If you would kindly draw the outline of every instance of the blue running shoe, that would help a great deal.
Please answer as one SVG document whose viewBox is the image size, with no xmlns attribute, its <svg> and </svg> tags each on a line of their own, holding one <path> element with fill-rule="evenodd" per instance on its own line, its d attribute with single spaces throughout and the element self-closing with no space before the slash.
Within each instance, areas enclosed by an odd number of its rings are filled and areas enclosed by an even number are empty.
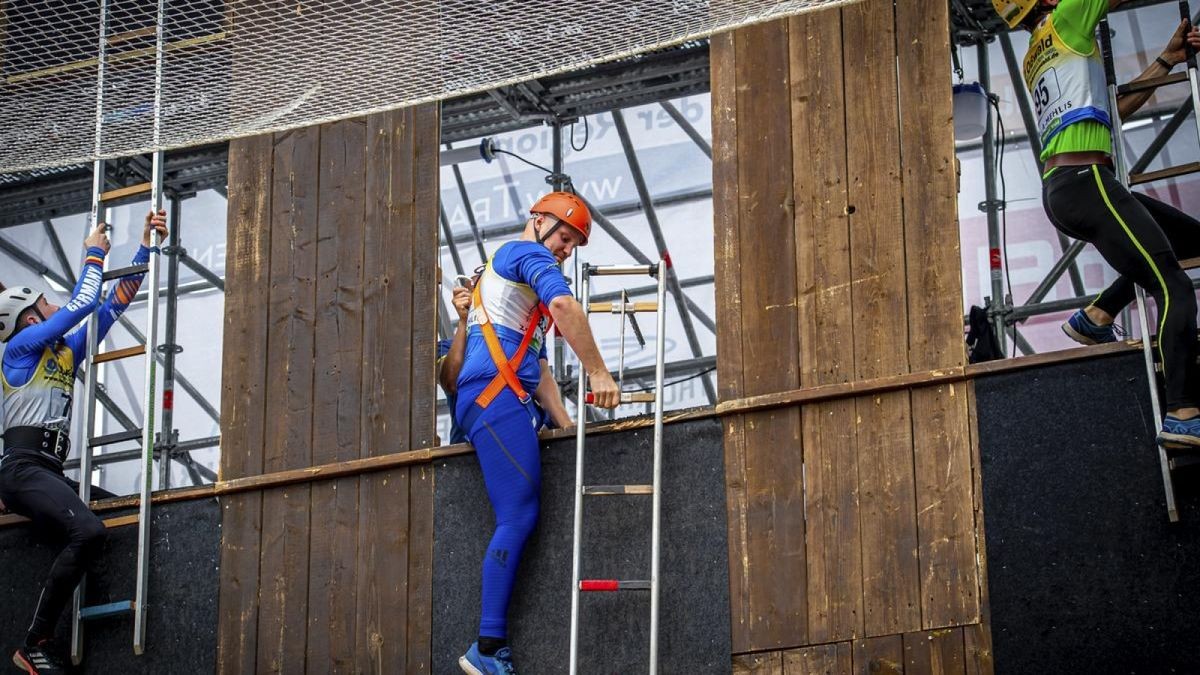
<svg viewBox="0 0 1200 675">
<path fill-rule="evenodd" d="M 516 670 L 512 662 L 511 650 L 507 647 L 500 648 L 494 656 L 485 656 L 479 653 L 477 642 L 472 644 L 468 651 L 458 660 L 461 670 L 469 675 L 516 675 Z"/>
<path fill-rule="evenodd" d="M 1076 342 L 1086 345 L 1091 345 L 1116 342 L 1116 331 L 1114 325 L 1104 326 L 1099 326 L 1090 319 L 1083 310 L 1078 310 L 1061 326 L 1064 333 Z"/>
<path fill-rule="evenodd" d="M 1158 436 L 1158 442 L 1164 446 L 1177 448 L 1184 446 L 1191 448 L 1200 447 L 1200 417 L 1184 420 L 1177 419 L 1168 414 L 1163 421 L 1162 429 Z"/>
</svg>

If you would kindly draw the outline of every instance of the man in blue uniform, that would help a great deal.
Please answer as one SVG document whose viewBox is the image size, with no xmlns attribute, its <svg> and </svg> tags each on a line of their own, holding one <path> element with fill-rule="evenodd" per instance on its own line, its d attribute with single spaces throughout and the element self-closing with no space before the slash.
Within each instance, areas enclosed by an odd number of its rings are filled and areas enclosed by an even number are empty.
<svg viewBox="0 0 1200 675">
<path fill-rule="evenodd" d="M 123 278 L 101 304 L 103 264 L 110 245 L 102 223 L 85 239 L 86 256 L 80 277 L 69 301 L 61 307 L 52 304 L 40 293 L 28 287 L 13 287 L 0 293 L 0 341 L 5 344 L 0 370 L 3 388 L 3 456 L 0 460 L 0 498 L 9 510 L 29 518 L 40 530 L 62 536 L 68 541 L 51 566 L 24 643 L 13 655 L 13 663 L 30 674 L 64 673 L 59 657 L 48 646 L 58 621 L 82 575 L 91 567 L 105 538 L 105 526 L 78 497 L 78 485 L 63 475 L 63 464 L 70 450 L 69 428 L 75 373 L 86 357 L 86 320 L 89 315 L 99 310 L 99 335 L 101 340 L 138 292 L 143 275 Z M 132 260 L 134 265 L 148 262 L 151 230 L 157 230 L 161 241 L 167 234 L 165 211 L 146 215 L 142 244 Z M 92 488 L 96 497 L 112 496 L 103 490 Z"/>
<path fill-rule="evenodd" d="M 439 383 L 445 393 L 451 425 L 449 442 L 455 444 L 468 442 L 466 432 L 459 423 L 456 406 L 457 398 L 457 382 L 466 353 L 468 313 L 470 308 L 473 287 L 479 278 L 478 274 L 466 285 L 453 289 L 452 302 L 460 319 L 452 338 L 439 340 L 437 344 L 437 370 Z M 535 399 L 536 412 L 539 416 L 538 428 L 566 428 L 572 423 L 557 389 L 547 390 L 547 397 Z M 545 343 L 538 356 L 543 379 L 548 378 L 553 384 L 553 375 L 549 369 Z"/>
<path fill-rule="evenodd" d="M 534 398 L 546 405 L 559 396 L 553 379 L 542 375 L 546 366 L 537 358 L 551 321 L 575 352 L 589 376 L 596 406 L 612 408 L 619 403 L 619 392 L 599 352 L 582 307 L 573 297 L 558 267 L 576 247 L 586 245 L 592 223 L 588 209 L 575 194 L 554 191 L 535 203 L 520 240 L 505 244 L 496 251 L 476 285 L 468 321 L 465 359 L 458 381 L 457 416 L 475 448 L 497 522 L 483 562 L 482 603 L 479 639 L 458 662 L 468 675 L 512 675 L 516 672 L 507 642 L 506 614 L 522 550 L 538 519 L 541 472 Z"/>
</svg>

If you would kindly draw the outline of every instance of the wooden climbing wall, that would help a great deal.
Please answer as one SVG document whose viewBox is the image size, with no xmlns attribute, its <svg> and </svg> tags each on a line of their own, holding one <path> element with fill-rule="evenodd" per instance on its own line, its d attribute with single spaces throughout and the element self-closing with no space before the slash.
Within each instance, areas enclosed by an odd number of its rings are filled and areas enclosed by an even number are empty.
<svg viewBox="0 0 1200 675">
<path fill-rule="evenodd" d="M 711 39 L 717 301 L 719 323 L 718 370 L 722 401 L 844 383 L 871 383 L 965 364 L 950 81 L 949 17 L 946 3 L 869 1 L 747 27 Z M 792 673 L 891 672 L 991 672 L 981 562 L 984 552 L 968 382 L 840 398 L 725 417 L 732 629 L 735 671 Z"/>
<path fill-rule="evenodd" d="M 434 363 L 436 296 L 439 112 L 433 104 L 298 130 L 234 140 L 230 145 L 226 315 L 223 374 L 221 479 L 226 480 L 431 447 L 435 439 Z M 432 469 L 425 464 L 223 497 L 218 644 L 218 672 L 429 672 L 432 569 Z"/>
</svg>

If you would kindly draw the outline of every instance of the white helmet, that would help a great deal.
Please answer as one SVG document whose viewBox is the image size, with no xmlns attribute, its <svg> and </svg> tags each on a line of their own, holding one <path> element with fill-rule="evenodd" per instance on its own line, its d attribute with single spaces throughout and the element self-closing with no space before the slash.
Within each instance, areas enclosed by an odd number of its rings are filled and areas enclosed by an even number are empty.
<svg viewBox="0 0 1200 675">
<path fill-rule="evenodd" d="M 8 289 L 0 293 L 0 342 L 7 342 L 16 331 L 18 319 L 22 312 L 35 305 L 43 295 L 27 287 L 17 287 Z"/>
</svg>

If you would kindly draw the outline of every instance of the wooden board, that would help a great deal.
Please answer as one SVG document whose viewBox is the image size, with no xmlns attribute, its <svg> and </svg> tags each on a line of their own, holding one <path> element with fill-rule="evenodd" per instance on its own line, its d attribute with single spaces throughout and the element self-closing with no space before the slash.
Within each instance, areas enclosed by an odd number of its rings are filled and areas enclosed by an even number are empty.
<svg viewBox="0 0 1200 675">
<path fill-rule="evenodd" d="M 854 366 L 849 230 L 846 208 L 845 96 L 842 69 L 841 12 L 833 11 L 802 15 L 790 19 L 790 71 L 794 191 L 796 196 L 795 233 L 801 388 L 849 382 Z M 853 401 L 805 406 L 802 410 L 804 461 L 809 642 L 829 642 L 853 638 L 863 634 L 861 545 L 858 506 L 858 466 Z"/>
<path fill-rule="evenodd" d="M 361 447 L 361 391 L 363 222 L 365 121 L 351 120 L 322 125 L 320 131 L 319 200 L 315 334 L 315 401 L 313 415 L 313 461 L 317 463 L 358 459 Z M 346 544 L 357 541 L 358 517 L 358 478 L 345 478 L 312 485 L 311 547 L 308 567 L 309 601 L 307 660 L 309 671 L 352 671 L 355 663 L 354 645 L 356 584 L 356 549 Z"/>
<path fill-rule="evenodd" d="M 854 672 L 858 675 L 904 675 L 905 671 L 904 649 L 902 635 L 892 635 L 855 641 L 853 647 L 853 654 Z M 921 672 L 913 675 L 926 675 Z"/>
<path fill-rule="evenodd" d="M 262 449 L 265 427 L 265 394 L 266 360 L 258 357 L 254 346 L 266 343 L 267 315 L 256 302 L 267 295 L 271 229 L 272 139 L 270 134 L 231 141 L 229 151 L 229 201 L 231 212 L 227 222 L 227 285 L 222 372 L 222 440 L 220 474 L 222 480 L 262 473 Z M 223 674 L 253 672 L 256 663 L 261 512 L 261 494 L 248 494 L 222 500 L 222 542 L 220 570 L 217 671 Z"/>
<path fill-rule="evenodd" d="M 964 653 L 963 630 L 958 627 L 904 634 L 903 638 L 906 672 L 912 674 L 916 673 L 932 675 L 964 675 L 966 667 Z"/>
<path fill-rule="evenodd" d="M 975 623 L 980 621 L 979 580 L 976 558 L 977 548 L 973 502 L 973 480 L 967 384 L 959 383 L 911 391 L 915 468 L 922 625 L 926 629 Z"/>
<path fill-rule="evenodd" d="M 783 675 L 782 652 L 774 652 L 755 654 L 735 655 L 732 660 L 732 672 L 736 675 Z"/>
<path fill-rule="evenodd" d="M 902 3 L 896 5 L 897 67 L 903 76 L 899 78 L 900 144 L 903 172 L 904 253 L 907 259 L 908 355 L 912 370 L 965 366 L 966 362 L 961 319 L 963 315 L 951 85 L 944 69 L 931 66 L 950 62 L 949 4 Z"/>
<path fill-rule="evenodd" d="M 853 672 L 852 653 L 852 645 L 849 641 L 831 644 L 826 644 L 783 652 L 783 667 L 784 675 L 849 675 Z"/>
<path fill-rule="evenodd" d="M 314 335 L 319 139 L 317 127 L 276 134 L 273 171 L 271 276 L 268 311 L 269 331 L 264 354 L 269 355 L 267 416 L 269 427 L 263 450 L 265 471 L 309 467 L 312 462 L 314 375 Z M 282 488 L 264 493 L 260 577 L 260 611 L 258 631 L 258 670 L 299 672 L 305 668 L 307 625 L 310 485 Z"/>
</svg>

